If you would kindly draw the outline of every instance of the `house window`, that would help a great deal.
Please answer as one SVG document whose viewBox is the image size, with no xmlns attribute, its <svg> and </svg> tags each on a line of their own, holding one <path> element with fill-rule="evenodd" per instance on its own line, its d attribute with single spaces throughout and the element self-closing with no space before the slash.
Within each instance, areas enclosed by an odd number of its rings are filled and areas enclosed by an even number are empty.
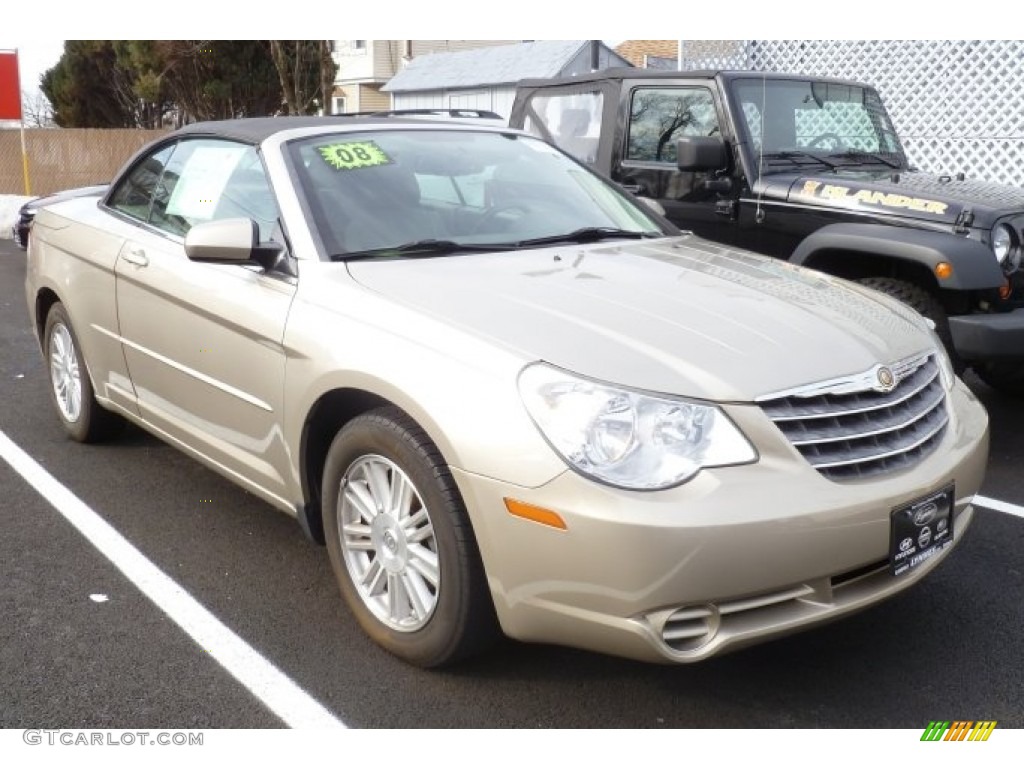
<svg viewBox="0 0 1024 768">
<path fill-rule="evenodd" d="M 342 96 L 333 96 L 331 100 L 331 114 L 337 115 L 338 114 L 342 114 L 347 111 L 346 102 L 346 97 Z"/>
<path fill-rule="evenodd" d="M 351 48 L 358 50 L 365 50 L 366 46 L 366 40 L 355 40 L 351 41 Z"/>
</svg>

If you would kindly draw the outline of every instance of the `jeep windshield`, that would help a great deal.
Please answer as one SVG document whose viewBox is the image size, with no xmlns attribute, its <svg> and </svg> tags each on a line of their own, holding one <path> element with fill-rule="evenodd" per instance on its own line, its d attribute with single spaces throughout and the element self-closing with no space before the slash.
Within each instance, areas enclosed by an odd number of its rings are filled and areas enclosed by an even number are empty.
<svg viewBox="0 0 1024 768">
<path fill-rule="evenodd" d="M 358 258 L 415 258 L 501 251 L 559 242 L 587 242 L 665 235 L 671 233 L 631 198 L 555 148 L 535 138 L 507 132 L 423 128 L 398 129 L 392 128 L 322 135 L 290 142 L 290 157 L 327 258 L 343 261 Z"/>
<path fill-rule="evenodd" d="M 831 170 L 855 167 L 906 168 L 905 154 L 876 90 L 856 85 L 826 81 L 748 77 L 732 81 L 732 97 L 746 141 L 763 172 L 775 172 L 787 168 L 815 165 Z"/>
</svg>

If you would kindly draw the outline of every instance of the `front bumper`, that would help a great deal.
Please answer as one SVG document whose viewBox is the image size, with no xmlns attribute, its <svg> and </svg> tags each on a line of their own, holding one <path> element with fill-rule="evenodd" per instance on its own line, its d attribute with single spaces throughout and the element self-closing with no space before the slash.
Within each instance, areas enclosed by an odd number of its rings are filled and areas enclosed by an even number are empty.
<svg viewBox="0 0 1024 768">
<path fill-rule="evenodd" d="M 968 361 L 1011 360 L 1016 359 L 1024 362 L 1024 307 L 1010 312 L 1001 313 L 953 316 L 948 319 L 954 347 L 961 358 Z"/>
<path fill-rule="evenodd" d="M 763 451 L 757 464 L 706 471 L 679 488 L 654 493 L 626 492 L 596 484 L 568 471 L 541 488 L 527 489 L 455 470 L 455 476 L 469 508 L 499 620 L 506 635 L 522 640 L 562 644 L 650 661 L 689 662 L 831 620 L 876 603 L 916 583 L 950 553 L 952 546 L 910 573 L 894 578 L 887 567 L 892 509 L 955 482 L 954 548 L 974 516 L 970 503 L 983 478 L 988 446 L 988 415 L 960 381 L 950 394 L 951 424 L 937 450 L 913 468 L 866 481 L 838 483 L 827 480 L 807 464 L 788 444 L 782 444 L 756 407 L 732 408 L 729 413 Z M 561 530 L 508 515 L 503 500 L 508 497 L 558 512 L 568 529 Z"/>
</svg>

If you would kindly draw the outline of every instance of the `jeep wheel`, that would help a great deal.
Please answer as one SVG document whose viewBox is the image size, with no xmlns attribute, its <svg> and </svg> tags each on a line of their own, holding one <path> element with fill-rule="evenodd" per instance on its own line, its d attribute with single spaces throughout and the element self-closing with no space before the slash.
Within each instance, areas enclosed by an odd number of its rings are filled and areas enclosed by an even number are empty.
<svg viewBox="0 0 1024 768">
<path fill-rule="evenodd" d="M 1016 397 L 1024 397 L 1024 365 L 1017 363 L 988 362 L 983 364 L 979 364 L 974 367 L 975 372 L 986 384 L 1000 393 Z"/>
<path fill-rule="evenodd" d="M 486 579 L 466 510 L 454 481 L 438 449 L 419 426 L 400 410 L 390 407 L 371 411 L 352 420 L 336 436 L 327 455 L 323 483 L 324 526 L 331 563 L 346 603 L 366 633 L 381 646 L 406 661 L 424 667 L 436 667 L 462 659 L 484 647 L 498 632 Z"/>
<path fill-rule="evenodd" d="M 925 288 L 899 279 L 884 277 L 871 277 L 858 280 L 859 284 L 885 294 L 908 306 L 935 323 L 935 331 L 945 347 L 955 371 L 959 376 L 966 369 L 966 365 L 955 351 L 946 313 L 938 299 Z"/>
</svg>

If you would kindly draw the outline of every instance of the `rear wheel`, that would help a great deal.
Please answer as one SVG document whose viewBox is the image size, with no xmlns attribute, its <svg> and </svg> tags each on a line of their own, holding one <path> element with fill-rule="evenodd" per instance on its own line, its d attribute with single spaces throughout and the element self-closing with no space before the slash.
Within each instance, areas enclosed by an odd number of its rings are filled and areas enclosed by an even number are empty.
<svg viewBox="0 0 1024 768">
<path fill-rule="evenodd" d="M 885 277 L 868 277 L 856 281 L 860 284 L 885 294 L 908 306 L 933 322 L 935 326 L 935 331 L 945 348 L 957 374 L 962 374 L 966 366 L 957 354 L 954 348 L 947 315 L 939 300 L 928 290 L 918 285 L 898 279 Z"/>
<path fill-rule="evenodd" d="M 496 636 L 496 623 L 484 572 L 463 502 L 442 456 L 420 427 L 399 409 L 388 407 L 366 413 L 349 422 L 336 436 L 326 458 L 323 491 L 325 532 L 331 563 L 345 601 L 363 628 L 378 644 L 407 662 L 432 668 L 460 660 L 482 648 Z"/>
<path fill-rule="evenodd" d="M 105 409 L 96 401 L 89 373 L 76 336 L 65 308 L 59 302 L 52 305 L 48 313 L 44 329 L 44 352 L 48 367 L 51 385 L 50 393 L 65 431 L 74 440 L 85 443 L 102 441 L 113 436 L 122 430 L 125 424 L 122 417 Z"/>
</svg>

